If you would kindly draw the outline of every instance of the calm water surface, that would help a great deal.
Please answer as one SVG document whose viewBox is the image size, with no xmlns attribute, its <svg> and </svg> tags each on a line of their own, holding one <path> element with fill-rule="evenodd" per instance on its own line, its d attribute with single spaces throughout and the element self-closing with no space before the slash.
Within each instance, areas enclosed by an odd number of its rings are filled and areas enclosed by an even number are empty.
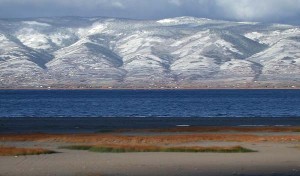
<svg viewBox="0 0 300 176">
<path fill-rule="evenodd" d="M 300 117 L 300 90 L 150 90 L 152 91 L 144 90 L 0 90 L 0 117 L 203 117 L 263 117 L 267 118 L 274 117 Z"/>
</svg>

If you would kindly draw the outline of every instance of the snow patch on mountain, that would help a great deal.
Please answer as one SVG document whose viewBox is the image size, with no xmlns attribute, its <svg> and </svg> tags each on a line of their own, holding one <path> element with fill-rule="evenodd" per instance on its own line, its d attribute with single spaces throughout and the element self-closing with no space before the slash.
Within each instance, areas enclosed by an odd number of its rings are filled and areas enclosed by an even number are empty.
<svg viewBox="0 0 300 176">
<path fill-rule="evenodd" d="M 19 40 L 25 45 L 31 48 L 36 49 L 46 50 L 51 48 L 52 47 L 49 40 L 48 36 L 44 34 L 40 33 L 37 31 L 31 28 L 24 28 L 19 31 L 18 31 L 16 35 Z"/>
<path fill-rule="evenodd" d="M 50 24 L 38 22 L 36 21 L 25 21 L 23 22 L 22 23 L 33 26 L 50 27 L 51 25 Z"/>
</svg>

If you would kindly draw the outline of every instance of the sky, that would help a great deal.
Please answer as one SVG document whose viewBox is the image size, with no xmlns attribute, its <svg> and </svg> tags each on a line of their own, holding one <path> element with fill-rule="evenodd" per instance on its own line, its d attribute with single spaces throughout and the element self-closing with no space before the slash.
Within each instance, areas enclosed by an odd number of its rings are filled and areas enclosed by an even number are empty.
<svg viewBox="0 0 300 176">
<path fill-rule="evenodd" d="M 182 16 L 191 16 L 205 18 L 225 20 L 242 21 L 268 22 L 275 23 L 300 24 L 300 0 L 0 0 L 0 18 L 14 18 L 37 17 L 70 16 L 96 16 L 115 17 L 137 19 L 161 19 Z"/>
</svg>

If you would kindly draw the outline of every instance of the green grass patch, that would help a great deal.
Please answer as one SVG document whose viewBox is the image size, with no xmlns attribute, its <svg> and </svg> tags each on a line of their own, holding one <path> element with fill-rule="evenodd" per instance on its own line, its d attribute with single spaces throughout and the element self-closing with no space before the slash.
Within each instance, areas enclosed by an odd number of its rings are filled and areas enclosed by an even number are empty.
<svg viewBox="0 0 300 176">
<path fill-rule="evenodd" d="M 229 147 L 167 147 L 147 146 L 91 146 L 85 145 L 87 146 L 68 146 L 60 147 L 64 149 L 77 150 L 84 150 L 93 152 L 108 153 L 120 153 L 139 152 L 176 152 L 197 153 L 243 153 L 256 152 L 256 151 L 239 146 Z"/>
<path fill-rule="evenodd" d="M 76 150 L 89 150 L 93 147 L 92 146 L 84 145 L 76 145 L 72 146 L 65 146 L 59 147 L 59 149 L 63 149 Z"/>
</svg>

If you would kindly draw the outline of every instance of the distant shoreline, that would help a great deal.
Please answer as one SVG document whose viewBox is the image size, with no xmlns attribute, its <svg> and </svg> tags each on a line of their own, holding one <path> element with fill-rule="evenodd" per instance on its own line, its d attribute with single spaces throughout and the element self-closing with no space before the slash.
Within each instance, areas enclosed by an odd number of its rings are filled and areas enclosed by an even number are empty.
<svg viewBox="0 0 300 176">
<path fill-rule="evenodd" d="M 266 118 L 258 117 L 229 118 L 219 117 L 145 117 L 131 117 L 127 118 L 119 117 L 0 117 L 0 134 L 15 134 L 38 133 L 61 133 L 65 134 L 74 133 L 104 133 L 119 130 L 140 130 L 159 129 L 163 130 L 174 129 L 194 129 L 203 128 L 207 129 L 214 128 L 212 129 L 224 130 L 229 128 L 244 129 L 250 128 L 254 129 L 258 128 L 263 129 L 271 128 L 282 129 L 289 129 L 296 128 L 300 129 L 300 117 L 264 117 Z"/>
</svg>

